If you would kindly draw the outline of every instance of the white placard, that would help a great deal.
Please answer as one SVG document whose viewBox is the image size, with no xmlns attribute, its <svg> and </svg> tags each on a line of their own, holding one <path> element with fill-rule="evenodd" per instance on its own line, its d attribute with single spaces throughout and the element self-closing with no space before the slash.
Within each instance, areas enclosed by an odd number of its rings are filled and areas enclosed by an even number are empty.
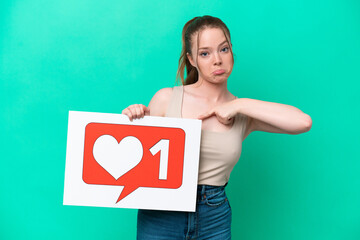
<svg viewBox="0 0 360 240">
<path fill-rule="evenodd" d="M 126 115 L 118 114 L 69 111 L 65 175 L 63 205 L 69 205 L 106 207 L 186 211 L 195 212 L 199 161 L 201 130 L 201 120 L 161 117 L 154 117 L 146 116 L 141 119 L 136 119 L 131 122 Z"/>
</svg>

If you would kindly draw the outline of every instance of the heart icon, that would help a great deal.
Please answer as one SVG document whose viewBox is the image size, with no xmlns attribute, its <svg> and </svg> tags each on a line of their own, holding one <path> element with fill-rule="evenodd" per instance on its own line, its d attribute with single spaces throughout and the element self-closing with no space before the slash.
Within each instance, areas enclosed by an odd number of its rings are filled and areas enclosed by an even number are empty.
<svg viewBox="0 0 360 240">
<path fill-rule="evenodd" d="M 116 180 L 139 164 L 143 156 L 143 148 L 141 143 L 138 138 L 131 136 L 124 137 L 118 144 L 117 140 L 113 136 L 109 135 L 101 135 L 95 142 L 93 148 L 93 155 L 95 159 L 107 172 L 113 176 Z"/>
</svg>

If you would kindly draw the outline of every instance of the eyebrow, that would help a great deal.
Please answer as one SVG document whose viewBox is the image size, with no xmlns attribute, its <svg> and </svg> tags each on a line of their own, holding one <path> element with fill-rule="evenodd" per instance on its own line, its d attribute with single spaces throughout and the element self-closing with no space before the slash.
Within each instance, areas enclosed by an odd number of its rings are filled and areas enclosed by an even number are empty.
<svg viewBox="0 0 360 240">
<path fill-rule="evenodd" d="M 227 40 L 224 41 L 217 46 L 219 46 L 224 45 L 222 44 L 227 43 Z M 202 49 L 210 49 L 210 47 L 203 47 L 199 48 L 199 50 Z"/>
</svg>

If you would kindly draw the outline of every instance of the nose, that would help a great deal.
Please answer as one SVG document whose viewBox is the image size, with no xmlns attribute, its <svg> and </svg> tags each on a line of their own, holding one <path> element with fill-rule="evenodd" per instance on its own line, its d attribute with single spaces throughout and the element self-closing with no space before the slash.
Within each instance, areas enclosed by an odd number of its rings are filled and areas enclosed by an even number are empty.
<svg viewBox="0 0 360 240">
<path fill-rule="evenodd" d="M 221 65 L 222 64 L 222 60 L 220 54 L 219 53 L 215 53 L 214 56 L 214 64 L 217 65 Z"/>
</svg>

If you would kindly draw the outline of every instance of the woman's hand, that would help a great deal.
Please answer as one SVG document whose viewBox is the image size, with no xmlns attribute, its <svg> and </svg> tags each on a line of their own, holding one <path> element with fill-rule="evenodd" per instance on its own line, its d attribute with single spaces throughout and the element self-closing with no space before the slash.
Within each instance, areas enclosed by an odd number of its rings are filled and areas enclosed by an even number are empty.
<svg viewBox="0 0 360 240">
<path fill-rule="evenodd" d="M 134 119 L 142 118 L 145 116 L 151 115 L 150 114 L 150 108 L 149 108 L 142 104 L 134 104 L 129 106 L 122 111 L 122 114 L 127 115 L 131 121 Z"/>
<path fill-rule="evenodd" d="M 212 116 L 216 116 L 219 122 L 221 122 L 223 124 L 228 125 L 232 123 L 233 121 L 233 117 L 237 114 L 236 103 L 236 99 L 234 100 L 221 105 L 217 106 L 202 114 L 198 116 L 198 119 L 203 120 Z"/>
</svg>

